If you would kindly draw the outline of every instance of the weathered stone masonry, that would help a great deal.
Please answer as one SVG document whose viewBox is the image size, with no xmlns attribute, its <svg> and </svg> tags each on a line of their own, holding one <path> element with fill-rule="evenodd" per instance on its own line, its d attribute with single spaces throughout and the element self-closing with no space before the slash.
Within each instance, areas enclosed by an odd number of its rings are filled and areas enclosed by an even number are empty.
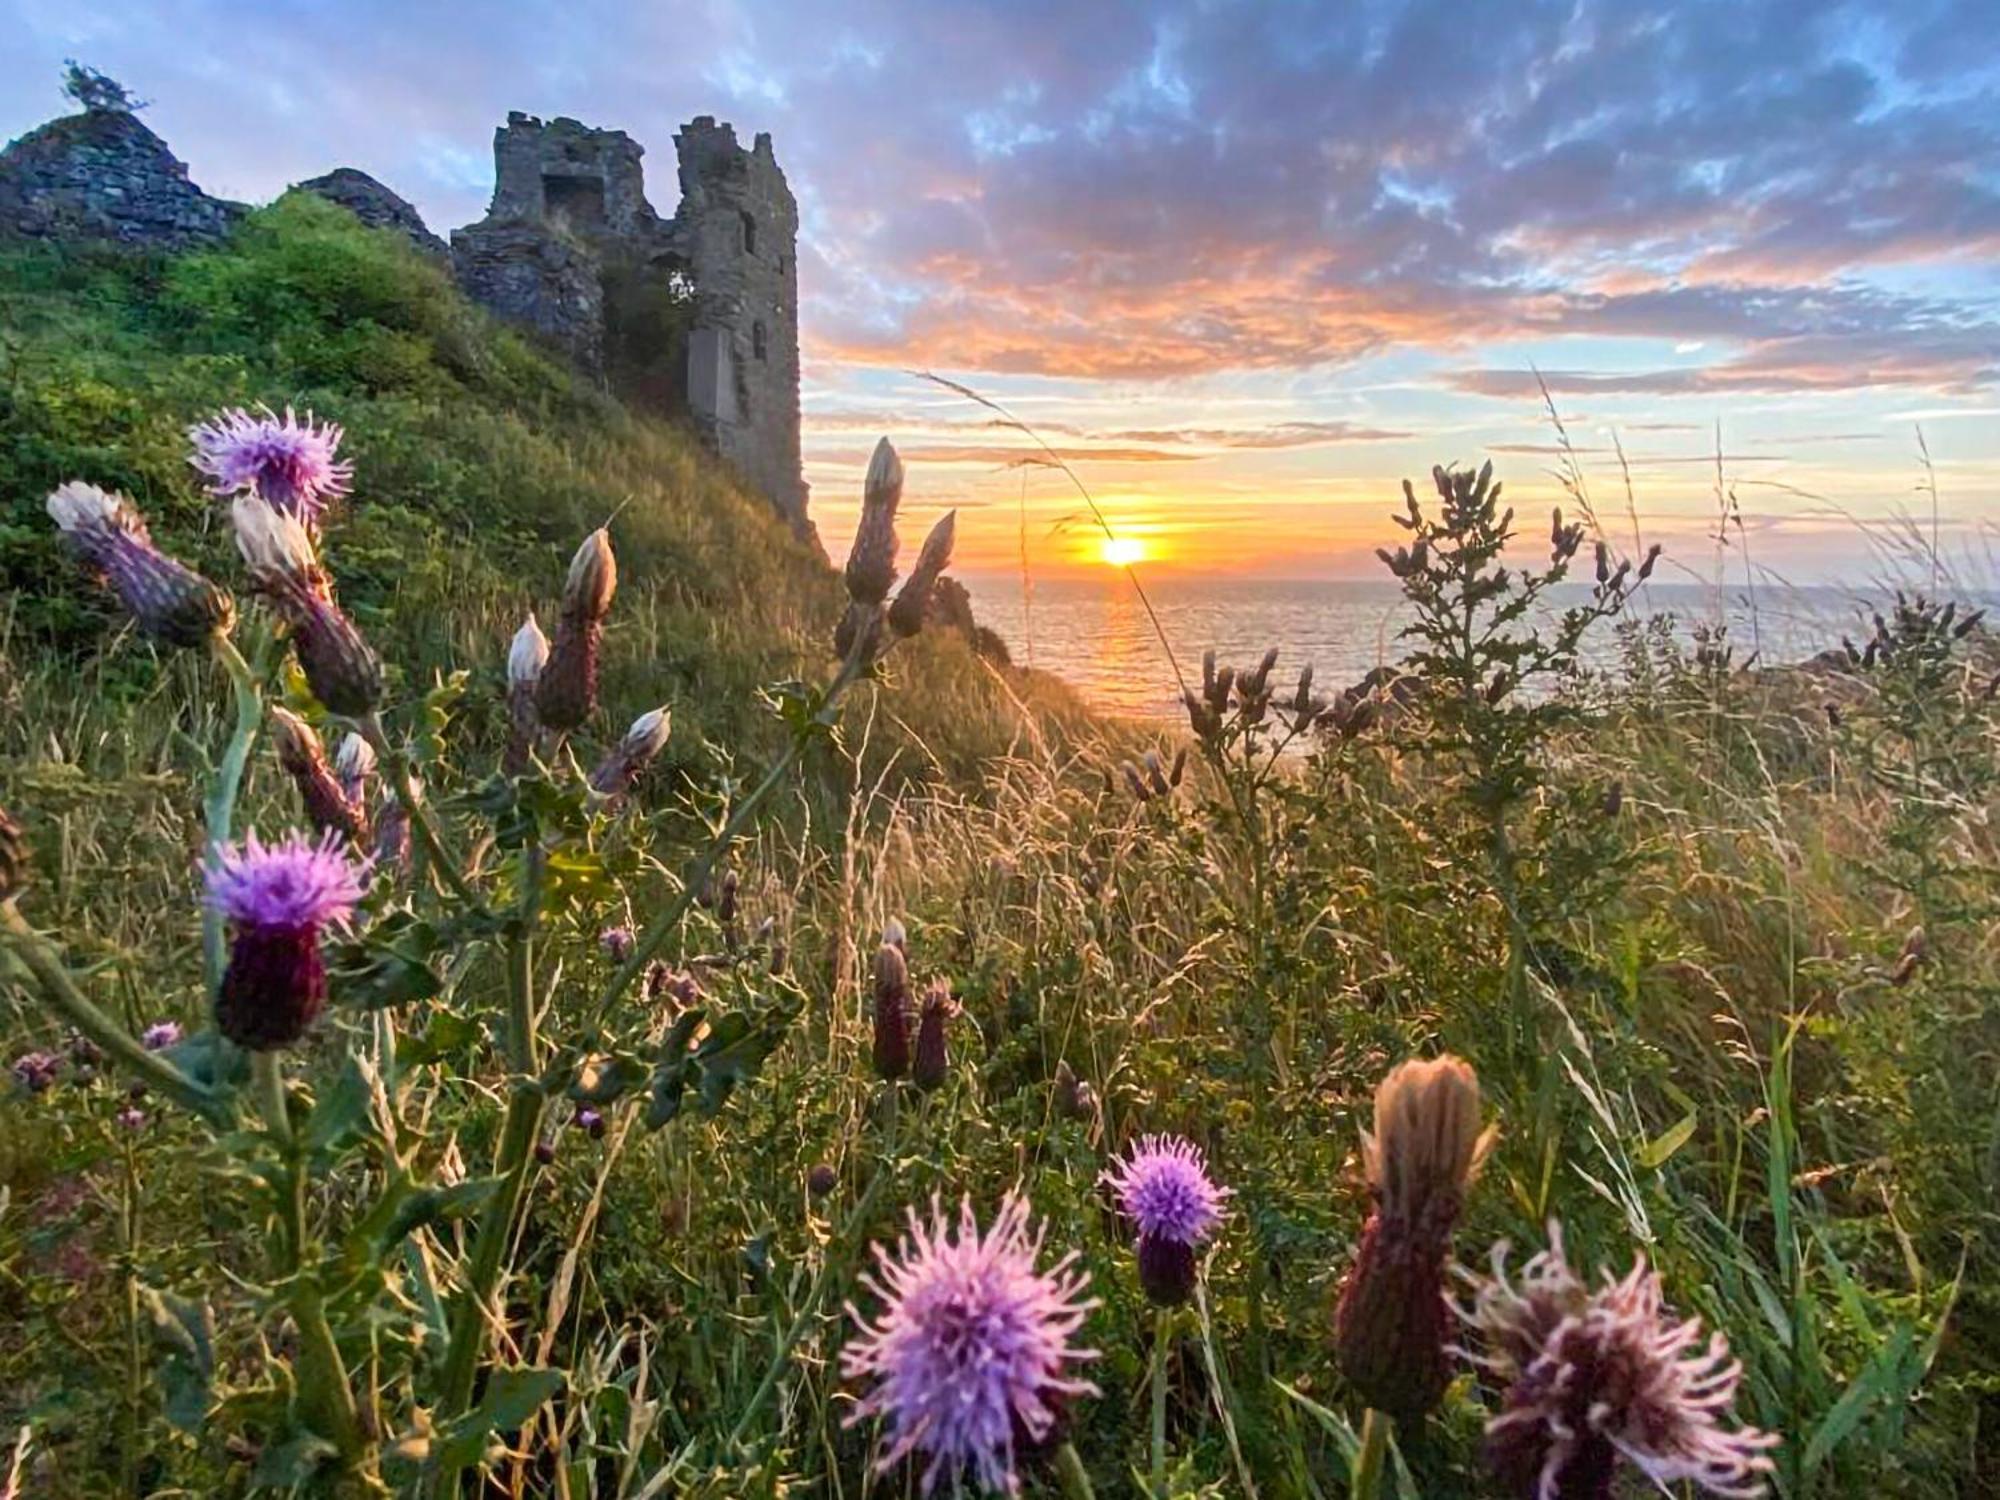
<svg viewBox="0 0 2000 1500">
<path fill-rule="evenodd" d="M 487 218 L 452 234 L 453 254 L 462 286 L 480 302 L 558 342 L 588 369 L 604 368 L 612 304 L 605 290 L 610 277 L 685 308 L 684 359 L 676 394 L 700 431 L 795 527 L 806 529 L 807 492 L 801 473 L 795 202 L 765 134 L 745 151 L 730 126 L 700 116 L 676 135 L 681 200 L 673 219 L 661 219 L 645 197 L 641 147 L 623 132 L 594 129 L 564 117 L 549 122 L 515 112 L 495 136 L 496 186 Z"/>
<path fill-rule="evenodd" d="M 495 135 L 495 194 L 485 219 L 452 233 L 449 254 L 458 282 L 473 299 L 549 341 L 593 375 L 607 372 L 609 350 L 657 338 L 650 360 L 668 375 L 638 397 L 681 414 L 802 534 L 810 534 L 800 449 L 796 203 L 764 133 L 745 150 L 730 125 L 700 116 L 676 134 L 681 201 L 671 219 L 661 219 L 645 197 L 641 147 L 625 133 L 513 113 Z M 94 109 L 49 122 L 0 151 L 0 233 L 106 239 L 176 249 L 224 237 L 245 209 L 203 194 L 159 137 L 125 109 Z M 347 207 L 366 223 L 402 232 L 426 255 L 448 253 L 410 204 L 363 172 L 345 168 L 297 185 Z M 656 315 L 622 328 L 616 321 L 633 307 Z"/>
</svg>

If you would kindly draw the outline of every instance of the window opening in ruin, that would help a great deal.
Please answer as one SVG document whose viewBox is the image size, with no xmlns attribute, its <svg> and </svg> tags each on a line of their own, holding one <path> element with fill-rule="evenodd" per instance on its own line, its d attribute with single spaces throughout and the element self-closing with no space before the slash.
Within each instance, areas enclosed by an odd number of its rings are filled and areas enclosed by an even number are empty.
<svg viewBox="0 0 2000 1500">
<path fill-rule="evenodd" d="M 767 342 L 765 325 L 759 320 L 753 324 L 753 355 L 757 360 L 762 361 L 767 359 Z"/>
<path fill-rule="evenodd" d="M 754 255 L 756 251 L 756 224 L 752 215 L 747 211 L 740 211 L 740 217 L 742 232 L 742 250 L 747 255 Z"/>
<path fill-rule="evenodd" d="M 579 228 L 598 227 L 605 223 L 605 190 L 602 180 L 589 177 L 551 174 L 543 178 L 544 199 L 547 213 L 551 219 L 561 219 Z"/>
</svg>

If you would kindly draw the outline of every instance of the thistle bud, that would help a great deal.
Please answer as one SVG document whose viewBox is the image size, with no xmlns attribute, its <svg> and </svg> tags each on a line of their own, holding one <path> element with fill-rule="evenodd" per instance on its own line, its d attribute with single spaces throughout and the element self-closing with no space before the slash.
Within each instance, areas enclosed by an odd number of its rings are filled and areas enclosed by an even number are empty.
<svg viewBox="0 0 2000 1500">
<path fill-rule="evenodd" d="M 318 833 L 334 833 L 358 849 L 367 835 L 361 808 L 353 803 L 330 767 L 317 733 L 304 719 L 282 706 L 272 707 L 273 738 L 280 763 L 297 788 L 308 819 Z"/>
<path fill-rule="evenodd" d="M 1120 770 L 1128 790 L 1136 801 L 1143 803 L 1151 800 L 1151 792 L 1138 768 L 1130 760 L 1121 762 Z"/>
<path fill-rule="evenodd" d="M 1052 1081 L 1052 1099 L 1056 1111 L 1066 1119 L 1083 1120 L 1091 1115 L 1096 1100 L 1089 1084 L 1078 1077 L 1064 1059 L 1058 1062 Z"/>
<path fill-rule="evenodd" d="M 831 1194 L 838 1185 L 838 1174 L 832 1166 L 826 1163 L 816 1163 L 809 1171 L 807 1177 L 807 1188 L 813 1198 L 824 1198 Z"/>
<path fill-rule="evenodd" d="M 398 796 L 389 796 L 382 801 L 376 820 L 375 858 L 378 866 L 406 874 L 412 868 L 412 849 L 409 811 Z M 421 800 L 423 789 L 421 782 L 411 779 L 411 793 Z"/>
<path fill-rule="evenodd" d="M 520 775 L 529 769 L 540 724 L 536 706 L 537 686 L 550 654 L 550 645 L 532 611 L 512 639 L 507 658 L 507 700 L 509 716 L 509 736 L 503 756 L 503 769 L 507 775 Z"/>
<path fill-rule="evenodd" d="M 899 546 L 895 524 L 904 484 L 904 468 L 892 444 L 884 437 L 873 452 L 865 481 L 862 514 L 844 574 L 850 598 L 858 604 L 879 605 L 887 596 L 896 576 L 896 559 Z"/>
<path fill-rule="evenodd" d="M 582 725 L 597 705 L 599 661 L 603 624 L 615 593 L 617 578 L 616 562 L 607 530 L 599 527 L 580 544 L 569 567 L 556 634 L 536 678 L 535 707 L 541 724 L 551 729 L 566 732 Z M 522 649 L 532 653 L 532 642 Z"/>
<path fill-rule="evenodd" d="M 239 495 L 231 505 L 236 538 L 254 585 L 292 629 L 295 651 L 311 691 L 328 710 L 353 719 L 372 712 L 383 692 L 383 670 L 380 660 L 335 601 L 329 580 L 318 562 L 310 537 L 299 519 L 276 510 L 256 495 Z"/>
<path fill-rule="evenodd" d="M 347 798 L 360 815 L 366 807 L 369 785 L 375 774 L 377 762 L 376 752 L 366 739 L 353 731 L 344 736 L 335 756 L 332 768 Z"/>
<path fill-rule="evenodd" d="M 1337 1308 L 1335 1349 L 1341 1372 L 1369 1405 L 1405 1422 L 1419 1419 L 1436 1405 L 1450 1379 L 1450 1313 L 1442 1286 L 1450 1239 L 1468 1188 L 1491 1145 L 1493 1131 L 1481 1131 L 1479 1084 L 1472 1067 L 1454 1056 L 1402 1064 L 1387 1076 L 1376 1092 L 1373 1134 L 1363 1132 L 1363 1160 L 1373 1205 Z"/>
<path fill-rule="evenodd" d="M 946 1025 L 950 1018 L 958 1014 L 961 1008 L 953 998 L 948 984 L 942 980 L 933 980 L 927 988 L 922 1001 L 911 1077 L 917 1087 L 927 1092 L 940 1088 L 948 1076 Z"/>
<path fill-rule="evenodd" d="M 925 620 L 937 581 L 950 562 L 955 538 L 955 511 L 951 511 L 936 523 L 924 542 L 917 563 L 897 594 L 887 613 L 888 625 L 897 636 L 908 638 L 919 633 Z"/>
<path fill-rule="evenodd" d="M 1170 794 L 1172 787 L 1164 770 L 1162 761 L 1157 751 L 1150 750 L 1145 753 L 1144 760 L 1150 789 L 1155 796 L 1165 797 Z"/>
<path fill-rule="evenodd" d="M 1603 584 L 1608 581 L 1610 574 L 1609 548 L 1601 539 L 1595 546 L 1595 575 L 1598 583 Z"/>
<path fill-rule="evenodd" d="M 663 706 L 650 711 L 635 719 L 619 743 L 591 774 L 589 781 L 592 790 L 606 798 L 622 797 L 657 756 L 668 740 L 671 726 L 669 710 Z"/>
<path fill-rule="evenodd" d="M 1662 552 L 1661 544 L 1655 543 L 1650 546 L 1639 568 L 1637 576 L 1640 582 L 1644 582 L 1649 579 Z"/>
<path fill-rule="evenodd" d="M 891 1081 L 903 1078 L 911 1067 L 911 1045 L 907 964 L 901 947 L 885 932 L 883 945 L 878 949 L 874 967 L 874 1009 L 873 1066 L 879 1077 Z"/>
<path fill-rule="evenodd" d="M 25 887 L 29 863 L 29 858 L 25 834 L 4 808 L 0 808 L 0 905 L 10 901 Z"/>
<path fill-rule="evenodd" d="M 227 633 L 234 623 L 234 602 L 226 592 L 153 545 L 144 518 L 126 497 L 71 480 L 46 497 L 46 510 L 61 531 L 65 545 L 113 591 L 144 634 L 167 645 L 198 647 L 214 636 Z"/>
</svg>

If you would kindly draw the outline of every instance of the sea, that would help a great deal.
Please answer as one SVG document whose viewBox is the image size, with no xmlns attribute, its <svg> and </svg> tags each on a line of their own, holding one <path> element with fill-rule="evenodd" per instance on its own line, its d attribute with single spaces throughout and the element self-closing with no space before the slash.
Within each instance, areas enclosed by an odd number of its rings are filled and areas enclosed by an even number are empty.
<svg viewBox="0 0 2000 1500">
<path fill-rule="evenodd" d="M 1146 717 L 1179 715 L 1179 691 L 1167 646 L 1189 679 L 1198 683 L 1203 652 L 1213 648 L 1222 662 L 1251 666 L 1273 645 L 1280 650 L 1279 682 L 1287 682 L 1309 661 L 1314 665 L 1316 690 L 1324 694 L 1352 684 L 1376 666 L 1398 662 L 1409 647 L 1401 633 L 1412 617 L 1395 584 L 1385 580 L 1293 580 L 1140 574 L 1145 601 L 1123 571 L 1106 569 L 1103 579 L 1067 577 L 1023 581 L 1003 574 L 964 577 L 979 621 L 1003 637 L 1015 662 L 1059 675 L 1105 712 Z M 1887 598 L 1880 590 L 1784 586 L 1751 590 L 1677 582 L 1649 584 L 1635 593 L 1632 614 L 1669 616 L 1676 636 L 1690 641 L 1695 626 L 1725 624 L 1739 663 L 1752 655 L 1765 664 L 1801 661 L 1851 636 L 1858 642 L 1870 632 L 1869 617 Z M 1585 649 L 1585 665 L 1610 670 L 1618 664 L 1618 636 L 1607 621 L 1593 628 Z M 1588 591 L 1567 585 L 1552 594 L 1556 609 L 1583 599 Z"/>
</svg>

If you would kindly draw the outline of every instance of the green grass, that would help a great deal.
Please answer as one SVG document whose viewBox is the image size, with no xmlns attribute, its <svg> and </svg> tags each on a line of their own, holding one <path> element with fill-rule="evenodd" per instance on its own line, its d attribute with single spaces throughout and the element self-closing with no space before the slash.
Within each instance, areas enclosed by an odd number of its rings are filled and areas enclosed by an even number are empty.
<svg viewBox="0 0 2000 1500">
<path fill-rule="evenodd" d="M 674 431 L 635 420 L 436 291 L 422 265 L 311 205 L 284 202 L 225 251 L 161 266 L 22 253 L 10 263 L 5 564 L 18 591 L 0 651 L 0 801 L 27 829 L 34 871 L 20 910 L 55 939 L 87 994 L 130 1027 L 206 1017 L 192 872 L 206 769 L 227 735 L 227 682 L 196 656 L 159 657 L 116 631 L 49 551 L 33 505 L 72 472 L 129 487 L 175 545 L 235 578 L 182 464 L 178 428 L 217 400 L 296 400 L 350 423 L 361 493 L 328 542 L 344 591 L 400 673 L 397 735 L 428 726 L 418 699 L 440 672 L 472 669 L 425 779 L 482 901 L 511 914 L 530 878 L 517 830 L 531 816 L 553 851 L 533 954 L 544 1047 L 600 1078 L 640 1069 L 593 1138 L 559 1082 L 503 1287 L 499 1362 L 560 1370 L 562 1394 L 500 1424 L 488 1494 L 906 1495 L 911 1473 L 876 1479 L 837 1364 L 859 1257 L 935 1194 L 989 1205 L 1018 1183 L 1092 1274 L 1096 1396 L 1072 1407 L 1069 1434 L 1101 1497 L 1146 1493 L 1154 1319 L 1097 1177 L 1134 1134 L 1176 1130 L 1199 1142 L 1236 1195 L 1193 1308 L 1172 1332 L 1165 1438 L 1174 1495 L 1340 1497 L 1363 1412 L 1332 1357 L 1332 1305 L 1367 1212 L 1357 1147 L 1376 1081 L 1400 1058 L 1449 1048 L 1476 1064 L 1501 1138 L 1454 1240 L 1467 1265 L 1501 1236 L 1529 1248 L 1558 1216 L 1581 1266 L 1657 1263 L 1674 1306 L 1724 1331 L 1747 1368 L 1738 1415 L 1785 1436 L 1773 1484 L 1785 1496 L 1990 1494 L 2000 1407 L 2000 956 L 1993 949 L 2000 742 L 1976 636 L 1821 680 L 1734 673 L 1635 631 L 1623 674 L 1562 684 L 1564 711 L 1506 725 L 1527 766 L 1504 808 L 1505 867 L 1468 758 L 1493 723 L 1441 698 L 1267 768 L 1232 738 L 1194 752 L 1179 790 L 1141 803 L 1108 775 L 1131 736 L 1097 732 L 1039 683 L 994 677 L 957 642 L 924 637 L 854 692 L 727 861 L 741 878 L 735 950 L 711 901 L 668 928 L 665 956 L 700 970 L 711 1026 L 750 1025 L 745 1051 L 701 1054 L 714 1106 L 643 1128 L 667 1007 L 630 993 L 596 1011 L 612 972 L 597 934 L 673 903 L 686 864 L 787 738 L 757 686 L 797 675 L 821 683 L 839 583 Z M 49 1095 L 0 1097 L 0 1476 L 18 1440 L 29 1494 L 340 1492 L 288 1396 L 301 1356 L 273 1269 L 272 1142 L 252 1125 L 224 1139 L 153 1097 L 142 1130 L 120 1125 L 124 1081 L 72 1072 Z M 303 1209 L 311 1247 L 338 1256 L 400 1166 L 422 1183 L 474 1182 L 490 1169 L 515 1077 L 501 1047 L 517 930 L 484 926 L 426 886 L 384 882 L 313 1042 L 287 1060 L 296 1088 L 344 1132 L 313 1164 Z M 677 716 L 669 771 L 624 815 L 585 814 L 564 771 L 533 795 L 492 782 L 499 651 L 524 602 L 547 599 L 578 531 L 629 499 L 615 526 L 627 582 L 612 616 L 608 722 L 662 699 Z M 414 1446 L 436 1413 L 447 1306 L 470 1267 L 477 1209 L 425 1223 L 331 1300 L 340 1347 L 380 1407 L 384 1473 L 414 1486 Z M 870 956 L 888 917 L 906 922 L 914 978 L 946 977 L 964 1004 L 943 1089 L 890 1091 L 870 1073 Z M 1477 1450 L 1494 1398 L 1466 1374 L 1390 1465 L 1396 1495 L 1490 1496 Z M 369 1011 L 358 974 L 392 939 L 438 968 L 437 993 Z M 0 944 L 0 1032 L 9 1055 L 65 1038 Z M 268 829 L 298 821 L 296 798 L 260 744 L 239 821 Z M 1059 1109 L 1060 1067 L 1090 1085 L 1081 1114 Z M 213 1316 L 212 1361 L 185 1333 Z M 364 1064 L 383 1092 L 343 1094 Z M 1901 965 L 1921 919 L 1924 960 Z"/>
</svg>

